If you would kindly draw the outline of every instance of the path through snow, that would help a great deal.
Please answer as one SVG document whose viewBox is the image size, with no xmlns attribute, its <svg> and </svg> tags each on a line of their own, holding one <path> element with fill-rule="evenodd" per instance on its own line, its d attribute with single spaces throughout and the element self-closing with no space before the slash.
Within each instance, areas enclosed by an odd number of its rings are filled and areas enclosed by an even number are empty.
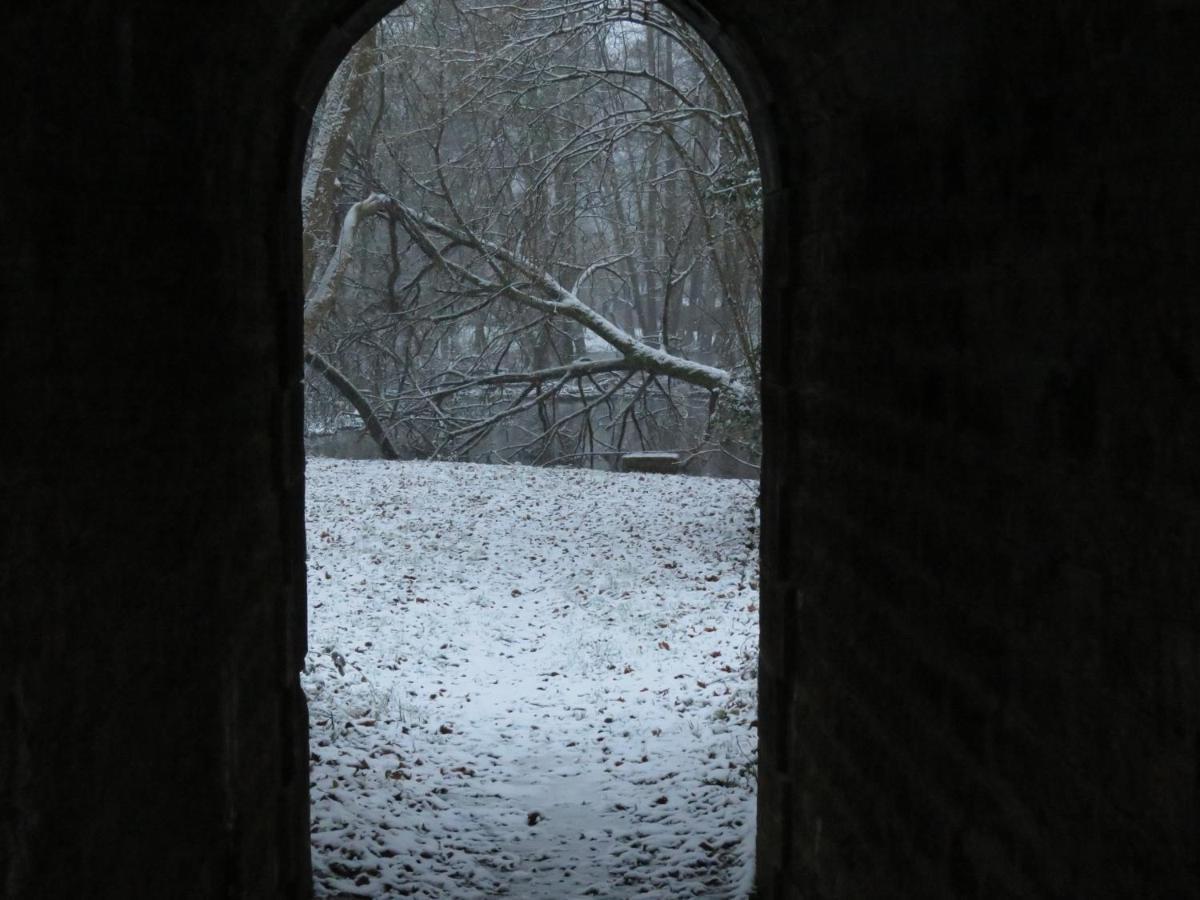
<svg viewBox="0 0 1200 900">
<path fill-rule="evenodd" d="M 310 649 L 303 681 L 310 703 L 314 867 L 319 896 L 509 897 L 533 900 L 648 897 L 745 898 L 753 853 L 757 611 L 756 484 L 728 480 L 460 464 L 309 460 L 307 474 Z"/>
</svg>

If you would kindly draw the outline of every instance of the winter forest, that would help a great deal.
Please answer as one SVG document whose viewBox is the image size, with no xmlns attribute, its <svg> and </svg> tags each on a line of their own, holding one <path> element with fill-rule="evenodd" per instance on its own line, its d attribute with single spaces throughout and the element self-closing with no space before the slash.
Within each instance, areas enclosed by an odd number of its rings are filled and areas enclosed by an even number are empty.
<svg viewBox="0 0 1200 900">
<path fill-rule="evenodd" d="M 687 473 L 754 476 L 759 460 L 759 335 L 761 183 L 745 112 L 726 72 L 700 37 L 659 4 L 613 0 L 528 0 L 504 5 L 481 0 L 412 0 L 384 19 L 355 46 L 333 78 L 315 117 L 302 189 L 305 260 L 306 411 L 311 450 L 321 452 L 341 430 L 366 428 L 378 457 L 611 467 L 628 451 L 678 451 Z"/>
<path fill-rule="evenodd" d="M 757 773 L 759 370 L 762 188 L 745 110 L 725 70 L 697 34 L 657 3 L 622 0 L 409 0 L 357 42 L 330 81 L 314 116 L 300 193 L 303 219 L 308 652 L 301 680 L 308 700 L 312 863 L 317 898 L 404 896 L 433 900 L 688 897 L 747 900 L 753 891 Z"/>
</svg>

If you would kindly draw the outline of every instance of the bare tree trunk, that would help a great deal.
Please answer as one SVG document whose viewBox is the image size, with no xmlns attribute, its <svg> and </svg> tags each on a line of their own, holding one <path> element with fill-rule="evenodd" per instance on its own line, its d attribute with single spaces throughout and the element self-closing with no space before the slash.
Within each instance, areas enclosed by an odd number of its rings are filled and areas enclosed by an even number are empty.
<svg viewBox="0 0 1200 900">
<path fill-rule="evenodd" d="M 332 255 L 317 280 L 314 273 L 314 283 L 304 305 L 303 316 L 305 341 L 310 340 L 323 320 L 327 318 L 332 310 L 345 273 L 353 258 L 353 247 L 363 221 L 377 212 L 389 202 L 389 198 L 379 194 L 372 195 L 352 205 L 345 215 L 338 240 Z"/>
<path fill-rule="evenodd" d="M 304 227 L 304 283 L 309 285 L 332 248 L 332 236 L 338 228 L 334 218 L 337 194 L 336 181 L 350 141 L 351 128 L 364 107 L 364 96 L 369 74 L 377 61 L 377 29 L 371 29 L 351 50 L 347 64 L 340 66 L 327 88 L 323 100 L 323 111 L 315 119 L 309 157 L 301 187 L 301 202 Z"/>
<path fill-rule="evenodd" d="M 312 351 L 305 351 L 305 362 L 325 377 L 328 382 L 352 405 L 361 418 L 368 432 L 379 448 L 383 458 L 391 460 L 398 459 L 399 455 L 390 440 L 383 425 L 379 420 L 369 402 L 355 387 L 349 379 L 320 355 Z"/>
</svg>

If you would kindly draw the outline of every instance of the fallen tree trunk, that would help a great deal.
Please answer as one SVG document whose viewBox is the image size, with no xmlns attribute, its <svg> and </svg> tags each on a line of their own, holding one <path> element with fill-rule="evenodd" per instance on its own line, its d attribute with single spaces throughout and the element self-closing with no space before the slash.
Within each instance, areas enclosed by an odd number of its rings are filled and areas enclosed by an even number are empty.
<svg viewBox="0 0 1200 900">
<path fill-rule="evenodd" d="M 565 287 L 549 273 L 521 255 L 460 227 L 451 226 L 385 195 L 373 194 L 361 202 L 371 212 L 385 212 L 397 217 L 416 244 L 431 262 L 473 287 L 489 291 L 528 308 L 573 321 L 606 342 L 632 367 L 650 373 L 680 380 L 712 391 L 733 408 L 746 409 L 752 402 L 751 392 L 728 371 L 686 359 L 645 343 L 587 305 L 578 296 L 579 286 L 597 266 L 587 267 L 571 288 Z M 515 278 L 490 279 L 448 258 L 433 245 L 429 232 L 451 240 L 455 245 L 473 248 L 496 272 L 505 267 L 527 281 L 532 290 L 519 287 Z"/>
</svg>

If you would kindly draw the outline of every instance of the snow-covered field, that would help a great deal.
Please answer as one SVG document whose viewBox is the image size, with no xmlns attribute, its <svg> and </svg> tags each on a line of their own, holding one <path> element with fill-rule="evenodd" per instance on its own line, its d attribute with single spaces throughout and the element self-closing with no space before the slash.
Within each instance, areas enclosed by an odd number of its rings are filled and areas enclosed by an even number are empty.
<svg viewBox="0 0 1200 900">
<path fill-rule="evenodd" d="M 500 896 L 537 899 L 653 897 L 743 898 L 749 892 L 753 849 L 758 574 L 755 483 L 703 478 L 476 465 L 309 459 L 307 469 L 309 652 L 303 683 L 310 700 L 313 863 L 321 896 L 410 896 L 451 900 Z"/>
</svg>

